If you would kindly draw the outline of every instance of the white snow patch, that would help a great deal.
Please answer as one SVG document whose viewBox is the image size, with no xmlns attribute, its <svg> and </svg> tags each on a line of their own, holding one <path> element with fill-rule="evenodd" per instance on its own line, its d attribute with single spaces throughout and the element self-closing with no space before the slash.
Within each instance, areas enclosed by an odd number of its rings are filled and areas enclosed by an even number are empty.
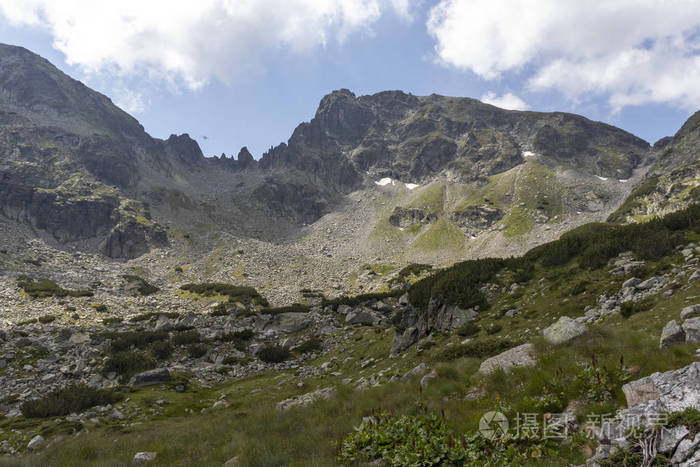
<svg viewBox="0 0 700 467">
<path fill-rule="evenodd" d="M 619 182 L 622 183 L 626 183 L 630 180 L 628 179 L 619 179 Z"/>
<path fill-rule="evenodd" d="M 390 182 L 393 186 L 394 182 L 391 178 L 387 177 L 383 178 L 378 181 L 375 181 L 375 184 L 380 186 L 384 186 L 390 184 Z"/>
<path fill-rule="evenodd" d="M 522 153 L 523 157 L 527 158 L 530 157 L 534 157 L 536 154 L 534 152 L 530 151 L 525 151 Z"/>
<path fill-rule="evenodd" d="M 599 176 L 596 175 L 596 176 L 599 180 L 606 181 L 608 180 L 608 178 Z"/>
<path fill-rule="evenodd" d="M 412 190 L 420 186 L 417 184 L 409 183 L 405 184 L 405 185 L 407 189 Z"/>
</svg>

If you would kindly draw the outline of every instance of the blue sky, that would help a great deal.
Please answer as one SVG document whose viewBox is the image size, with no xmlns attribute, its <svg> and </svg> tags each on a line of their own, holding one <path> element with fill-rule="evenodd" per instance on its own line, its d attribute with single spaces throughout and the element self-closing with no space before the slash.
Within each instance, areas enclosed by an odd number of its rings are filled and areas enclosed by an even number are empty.
<svg viewBox="0 0 700 467">
<path fill-rule="evenodd" d="M 298 123 L 311 119 L 322 96 L 335 89 L 348 88 L 359 95 L 397 88 L 421 96 L 432 93 L 479 98 L 507 108 L 574 112 L 621 127 L 653 143 L 662 136 L 673 134 L 694 111 L 700 109 L 700 12 L 697 1 L 678 1 L 672 12 L 661 1 L 608 1 L 603 8 L 566 0 L 447 0 L 437 1 L 377 0 L 210 0 L 198 2 L 124 1 L 118 3 L 52 0 L 5 0 L 0 6 L 0 42 L 24 46 L 50 60 L 63 71 L 102 92 L 135 116 L 153 136 L 164 138 L 173 133 L 188 133 L 200 143 L 205 155 L 234 154 L 246 144 L 256 158 L 271 146 L 287 140 Z"/>
</svg>

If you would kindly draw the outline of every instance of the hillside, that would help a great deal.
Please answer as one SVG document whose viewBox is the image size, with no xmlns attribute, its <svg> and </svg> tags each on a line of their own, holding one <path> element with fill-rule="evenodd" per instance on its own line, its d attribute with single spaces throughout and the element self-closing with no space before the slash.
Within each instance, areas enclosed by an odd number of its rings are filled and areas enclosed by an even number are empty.
<svg viewBox="0 0 700 467">
<path fill-rule="evenodd" d="M 2 409 L 0 448 L 16 457 L 2 457 L 0 465 L 127 465 L 139 451 L 159 464 L 261 465 L 352 465 L 383 459 L 383 465 L 489 465 L 583 465 L 588 457 L 596 465 L 639 465 L 643 457 L 638 441 L 652 447 L 658 463 L 671 460 L 677 465 L 694 465 L 700 452 L 691 440 L 698 427 L 698 326 L 700 207 L 694 206 L 651 223 L 622 226 L 611 224 L 588 225 L 516 258 L 471 260 L 433 273 L 418 265 L 405 270 L 403 291 L 328 300 L 309 289 L 306 305 L 271 309 L 255 289 L 208 283 L 184 285 L 176 294 L 154 288 L 140 277 L 123 277 L 133 312 L 122 317 L 93 305 L 94 312 L 81 311 L 94 300 L 87 292 L 20 277 L 16 291 L 26 303 L 41 302 L 45 314 L 3 330 L 0 374 Z M 654 430 L 651 419 L 630 418 L 640 427 L 633 436 L 624 426 L 610 425 L 621 438 L 609 439 L 595 422 L 604 414 L 625 415 L 643 413 L 666 414 L 663 424 L 669 431 Z M 486 411 L 501 411 L 510 422 L 510 437 L 490 439 L 479 424 Z M 538 431 L 522 432 L 516 416 L 527 413 L 537 424 L 552 419 L 555 436 L 543 438 Z"/>
</svg>

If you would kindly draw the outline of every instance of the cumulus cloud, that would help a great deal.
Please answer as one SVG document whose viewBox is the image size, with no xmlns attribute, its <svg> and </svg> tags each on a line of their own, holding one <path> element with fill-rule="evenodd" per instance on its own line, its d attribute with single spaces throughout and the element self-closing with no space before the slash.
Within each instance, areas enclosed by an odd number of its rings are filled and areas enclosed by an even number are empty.
<svg viewBox="0 0 700 467">
<path fill-rule="evenodd" d="M 201 0 L 194 2 L 163 0 L 125 0 L 104 2 L 91 0 L 3 0 L 0 4 L 0 13 L 13 25 L 45 28 L 52 34 L 54 47 L 64 53 L 69 64 L 77 65 L 87 74 L 105 72 L 115 75 L 129 76 L 141 74 L 163 78 L 176 85 L 184 84 L 187 88 L 198 89 L 214 77 L 228 83 L 232 77 L 263 67 L 266 54 L 282 51 L 301 53 L 325 46 L 331 41 L 344 41 L 352 34 L 368 30 L 386 10 L 410 19 L 413 13 L 413 5 L 407 0 Z"/>
<path fill-rule="evenodd" d="M 441 0 L 430 12 L 427 24 L 429 34 L 436 40 L 436 55 L 443 64 L 463 70 L 468 70 L 487 80 L 497 79 L 507 73 L 525 76 L 530 90 L 558 90 L 574 101 L 594 95 L 604 95 L 614 111 L 626 106 L 658 102 L 670 103 L 685 108 L 700 108 L 700 20 L 700 9 L 696 0 L 620 0 L 600 2 L 582 2 L 578 0 L 511 0 L 503 3 L 490 0 Z"/>
<path fill-rule="evenodd" d="M 479 99 L 484 102 L 504 109 L 513 110 L 526 110 L 528 107 L 526 103 L 520 98 L 514 94 L 509 92 L 498 97 L 494 92 L 487 92 Z"/>
</svg>

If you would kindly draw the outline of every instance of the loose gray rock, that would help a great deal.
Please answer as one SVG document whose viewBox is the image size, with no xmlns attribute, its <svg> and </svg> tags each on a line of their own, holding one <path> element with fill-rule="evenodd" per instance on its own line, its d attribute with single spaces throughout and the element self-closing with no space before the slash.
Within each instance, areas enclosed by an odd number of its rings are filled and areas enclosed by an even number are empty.
<svg viewBox="0 0 700 467">
<path fill-rule="evenodd" d="M 690 277 L 688 281 L 688 283 L 692 283 L 700 279 L 700 270 L 695 270 Z"/>
<path fill-rule="evenodd" d="M 151 370 L 134 375 L 129 381 L 129 385 L 133 387 L 138 387 L 167 382 L 171 379 L 170 371 L 166 368 L 159 368 L 157 369 Z"/>
<path fill-rule="evenodd" d="M 402 380 L 406 380 L 414 376 L 422 375 L 428 372 L 429 368 L 426 363 L 423 362 L 407 372 L 402 376 Z"/>
<path fill-rule="evenodd" d="M 685 333 L 685 339 L 687 343 L 700 343 L 700 317 L 695 318 L 691 318 L 684 321 L 682 325 L 683 330 Z"/>
<path fill-rule="evenodd" d="M 652 288 L 658 284 L 661 280 L 660 278 L 655 276 L 637 284 L 636 288 L 640 290 L 647 290 Z"/>
<path fill-rule="evenodd" d="M 622 289 L 626 288 L 635 287 L 642 282 L 639 278 L 634 277 L 627 280 L 622 284 Z"/>
<path fill-rule="evenodd" d="M 534 345 L 530 343 L 526 343 L 495 356 L 487 359 L 480 365 L 479 372 L 483 374 L 488 374 L 500 369 L 507 370 L 517 367 L 526 367 L 535 365 L 535 352 Z"/>
<path fill-rule="evenodd" d="M 27 446 L 28 451 L 33 451 L 38 447 L 43 444 L 45 440 L 44 439 L 41 435 L 35 435 L 29 442 Z"/>
<path fill-rule="evenodd" d="M 134 465 L 142 465 L 148 462 L 155 460 L 157 456 L 157 452 L 137 452 L 134 456 L 132 463 Z"/>
<path fill-rule="evenodd" d="M 563 315 L 558 321 L 547 328 L 543 330 L 544 339 L 553 344 L 560 344 L 568 341 L 586 332 L 588 329 L 586 325 L 571 318 Z"/>
<path fill-rule="evenodd" d="M 679 344 L 685 342 L 686 337 L 685 332 L 681 326 L 675 320 L 671 320 L 666 324 L 662 330 L 660 340 L 660 346 L 661 348 Z"/>
<path fill-rule="evenodd" d="M 691 318 L 700 317 L 700 304 L 691 305 L 683 308 L 680 315 L 681 320 L 685 320 Z"/>
</svg>

